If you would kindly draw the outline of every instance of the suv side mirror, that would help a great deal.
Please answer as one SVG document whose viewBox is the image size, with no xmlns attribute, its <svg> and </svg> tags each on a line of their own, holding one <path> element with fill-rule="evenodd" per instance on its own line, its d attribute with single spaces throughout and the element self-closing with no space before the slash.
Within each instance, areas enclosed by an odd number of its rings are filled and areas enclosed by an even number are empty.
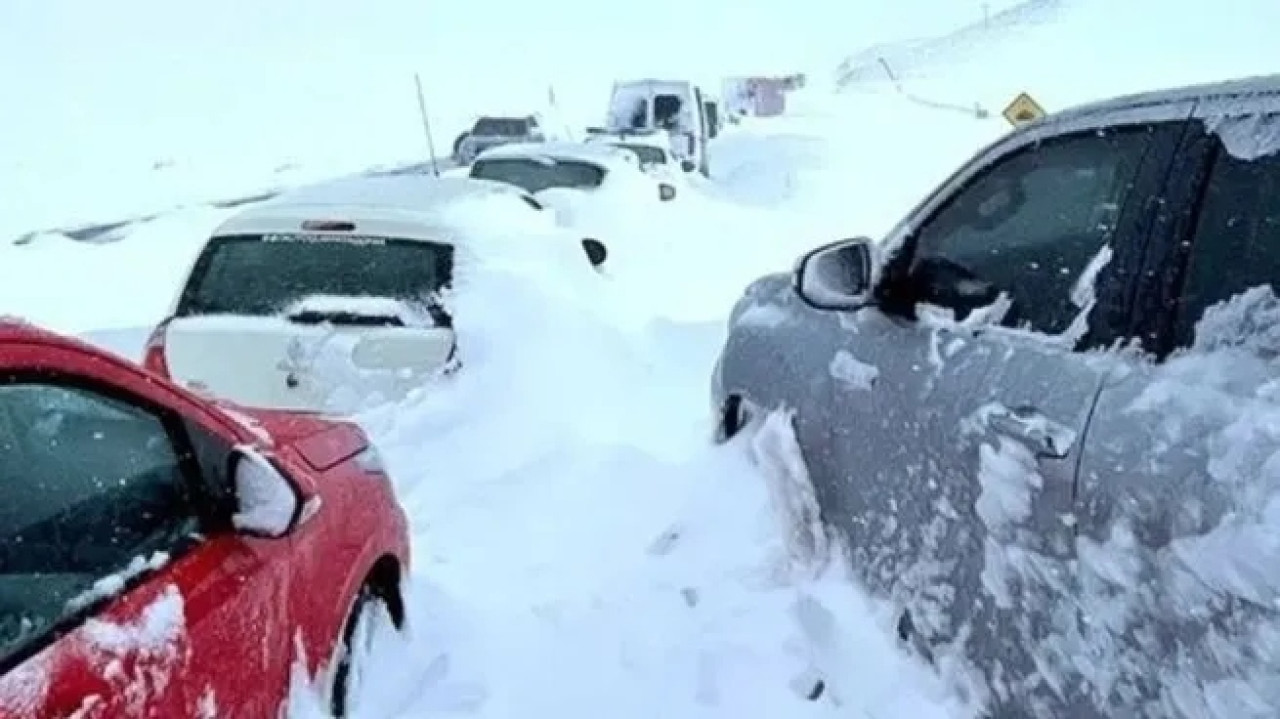
<svg viewBox="0 0 1280 719">
<path fill-rule="evenodd" d="M 697 166 L 695 162 L 689 159 L 685 159 L 681 161 L 681 167 L 684 172 L 692 172 L 696 170 Z"/>
<path fill-rule="evenodd" d="M 272 538 L 284 537 L 296 526 L 300 518 L 303 498 L 298 487 L 286 477 L 260 452 L 250 447 L 241 446 L 232 453 L 231 468 L 236 509 L 232 517 L 233 527 L 247 534 Z"/>
<path fill-rule="evenodd" d="M 840 311 L 857 310 L 873 301 L 875 266 L 871 239 L 865 238 L 842 240 L 816 249 L 801 258 L 797 266 L 794 277 L 795 290 L 804 302 L 818 309 Z"/>
</svg>

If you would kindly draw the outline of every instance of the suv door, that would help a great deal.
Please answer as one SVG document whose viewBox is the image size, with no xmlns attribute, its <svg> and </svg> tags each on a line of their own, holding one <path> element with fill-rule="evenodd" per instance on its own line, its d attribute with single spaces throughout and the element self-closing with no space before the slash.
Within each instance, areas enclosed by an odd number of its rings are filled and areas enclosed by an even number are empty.
<svg viewBox="0 0 1280 719">
<path fill-rule="evenodd" d="M 1079 443 L 1105 370 L 1077 351 L 1111 342 L 1125 324 L 1130 273 L 1119 271 L 1141 256 L 1183 123 L 1087 127 L 1038 139 L 1019 135 L 976 160 L 904 226 L 911 228 L 878 291 L 879 307 L 837 317 L 839 327 L 815 342 L 810 327 L 803 354 L 832 359 L 818 371 L 797 416 L 797 431 L 828 521 L 845 534 L 854 565 L 873 592 L 892 597 L 902 610 L 899 630 L 929 656 L 981 661 L 988 684 L 1030 696 L 1043 680 L 1025 650 L 1044 639 L 1045 589 L 1022 581 L 1044 558 L 1068 558 L 1074 551 L 1071 513 Z"/>
<path fill-rule="evenodd" d="M 176 411 L 184 402 L 165 402 L 167 392 L 135 370 L 109 369 L 71 350 L 33 346 L 6 350 L 0 373 L 0 717 L 54 716 L 101 717 L 275 715 L 294 656 L 289 622 L 287 540 L 254 539 L 230 528 L 231 496 L 225 474 L 235 434 L 202 414 Z"/>
<path fill-rule="evenodd" d="M 1197 123 L 1174 177 L 1187 178 L 1182 194 L 1169 197 L 1177 232 L 1149 253 L 1150 311 L 1136 322 L 1154 354 L 1154 358 L 1133 358 L 1101 391 L 1085 442 L 1077 507 L 1081 540 L 1098 561 L 1080 563 L 1080 613 L 1108 620 L 1080 623 L 1071 645 L 1088 666 L 1108 668 L 1098 702 L 1110 702 L 1106 715 L 1136 715 L 1133 708 L 1147 702 L 1153 717 L 1278 716 L 1280 699 L 1261 678 L 1280 674 L 1280 653 L 1270 641 L 1280 626 L 1280 587 L 1276 582 L 1276 458 L 1280 456 L 1280 400 L 1275 393 L 1280 337 L 1280 175 L 1280 107 L 1273 96 L 1270 110 L 1241 115 L 1267 98 L 1255 96 L 1232 104 L 1235 115 Z"/>
</svg>

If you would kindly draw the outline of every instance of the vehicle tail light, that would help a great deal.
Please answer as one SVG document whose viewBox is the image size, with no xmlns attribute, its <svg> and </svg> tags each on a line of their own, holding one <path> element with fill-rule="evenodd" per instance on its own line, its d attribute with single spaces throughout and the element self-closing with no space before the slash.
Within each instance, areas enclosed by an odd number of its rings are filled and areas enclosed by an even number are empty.
<svg viewBox="0 0 1280 719">
<path fill-rule="evenodd" d="M 167 378 L 171 377 L 165 355 L 165 344 L 167 328 L 173 318 L 169 317 L 159 323 L 149 336 L 144 347 L 143 362 L 144 368 Z"/>
</svg>

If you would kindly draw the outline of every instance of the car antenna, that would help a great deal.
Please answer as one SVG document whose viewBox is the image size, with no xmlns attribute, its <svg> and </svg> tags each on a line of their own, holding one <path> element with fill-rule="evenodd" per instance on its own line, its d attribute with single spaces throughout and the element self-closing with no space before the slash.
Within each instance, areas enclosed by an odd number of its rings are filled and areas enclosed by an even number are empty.
<svg viewBox="0 0 1280 719">
<path fill-rule="evenodd" d="M 415 73 L 414 77 L 420 114 L 428 149 L 430 165 L 433 175 L 439 178 L 440 174 L 426 106 L 423 88 L 419 72 Z"/>
</svg>

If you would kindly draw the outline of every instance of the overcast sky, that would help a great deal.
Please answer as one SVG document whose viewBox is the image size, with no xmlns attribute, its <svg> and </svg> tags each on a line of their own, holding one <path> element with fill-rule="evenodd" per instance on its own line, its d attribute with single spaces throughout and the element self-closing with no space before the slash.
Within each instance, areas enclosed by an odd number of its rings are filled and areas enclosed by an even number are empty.
<svg viewBox="0 0 1280 719">
<path fill-rule="evenodd" d="M 182 135 L 251 135 L 255 103 L 265 114 L 380 103 L 386 112 L 413 116 L 412 72 L 422 72 L 431 104 L 448 125 L 454 115 L 528 105 L 546 96 L 547 84 L 554 84 L 563 103 L 598 104 L 602 113 L 608 84 L 614 78 L 654 75 L 690 76 L 712 86 L 724 74 L 805 70 L 825 75 L 846 54 L 876 42 L 939 33 L 982 18 L 983 2 L 965 0 L 645 0 L 628 3 L 581 0 L 201 0 L 0 0 L 0 86 L 5 94 L 4 136 L 19 144 L 45 143 L 71 154 L 116 130 L 178 146 Z M 991 0 L 993 10 L 1014 5 L 1015 0 Z"/>
<path fill-rule="evenodd" d="M 286 66 L 313 58 L 320 61 L 374 55 L 388 62 L 419 64 L 456 58 L 469 69 L 495 72 L 570 66 L 577 61 L 602 70 L 640 65 L 691 64 L 719 68 L 802 64 L 852 51 L 864 45 L 896 38 L 937 33 L 982 18 L 984 3 L 973 0 L 646 0 L 632 3 L 583 0 L 365 0 L 204 0 L 5 0 L 0 3 L 0 53 L 10 71 L 18 64 L 30 80 L 86 73 L 130 81 L 129 72 L 159 62 L 194 69 L 202 64 L 253 59 Z M 993 9 L 1014 4 L 1013 0 L 991 0 Z"/>
</svg>

